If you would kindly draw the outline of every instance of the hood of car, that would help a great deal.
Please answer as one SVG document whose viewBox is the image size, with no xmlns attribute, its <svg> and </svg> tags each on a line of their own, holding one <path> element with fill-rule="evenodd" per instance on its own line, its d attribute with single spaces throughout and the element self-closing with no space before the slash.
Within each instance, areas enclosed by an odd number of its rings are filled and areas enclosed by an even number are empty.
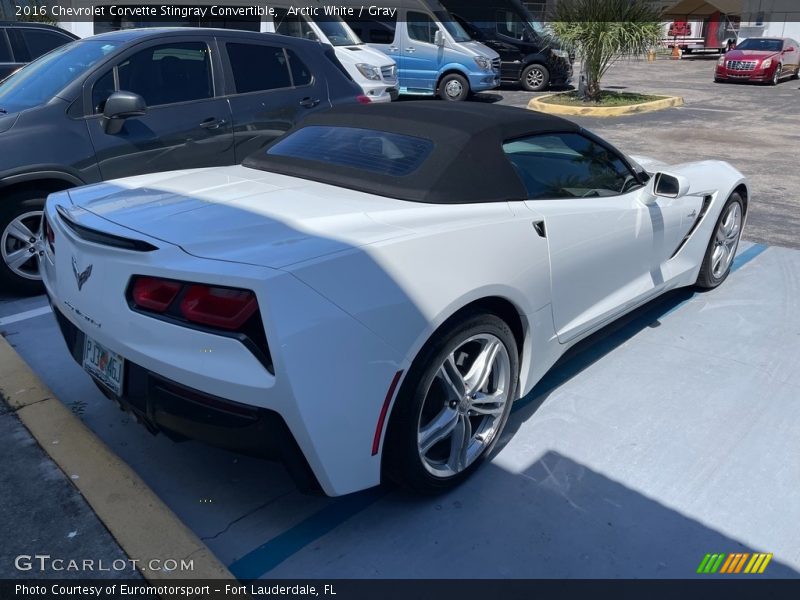
<svg viewBox="0 0 800 600">
<path fill-rule="evenodd" d="M 476 56 L 482 56 L 492 60 L 501 57 L 496 51 L 481 43 L 473 40 L 474 41 L 463 42 L 459 45 L 470 51 Z"/>
<path fill-rule="evenodd" d="M 365 63 L 379 67 L 383 67 L 395 65 L 395 61 L 383 53 L 365 45 L 354 45 L 352 46 L 340 46 L 335 48 L 337 57 L 342 63 L 346 62 L 353 65 L 361 63 Z"/>
<path fill-rule="evenodd" d="M 408 203 L 309 181 L 237 166 L 163 173 L 118 180 L 71 190 L 69 194 L 73 204 L 116 224 L 158 240 L 177 245 L 195 256 L 278 268 L 408 234 L 408 229 L 386 223 L 374 217 L 382 211 L 395 210 Z"/>
<path fill-rule="evenodd" d="M 774 56 L 779 53 L 772 51 L 745 50 L 733 50 L 726 53 L 725 56 L 726 60 L 765 59 Z"/>
</svg>

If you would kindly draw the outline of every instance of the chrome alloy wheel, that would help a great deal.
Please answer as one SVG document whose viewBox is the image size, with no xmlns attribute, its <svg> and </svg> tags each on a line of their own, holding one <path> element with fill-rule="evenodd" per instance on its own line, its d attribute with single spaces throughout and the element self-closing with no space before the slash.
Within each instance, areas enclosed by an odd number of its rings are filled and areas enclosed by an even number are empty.
<svg viewBox="0 0 800 600">
<path fill-rule="evenodd" d="M 463 471 L 471 465 L 493 441 L 502 425 L 512 381 L 511 364 L 507 348 L 498 337 L 488 333 L 473 336 L 456 344 L 439 367 L 426 392 L 417 428 L 417 442 L 419 456 L 426 470 L 435 477 L 450 477 Z"/>
<path fill-rule="evenodd" d="M 536 68 L 531 68 L 528 72 L 526 76 L 526 83 L 529 88 L 539 88 L 544 82 L 544 73 L 540 69 Z"/>
<path fill-rule="evenodd" d="M 714 247 L 711 258 L 711 267 L 712 273 L 715 278 L 723 277 L 731 265 L 737 249 L 741 231 L 742 221 L 742 208 L 738 202 L 731 202 L 720 221 L 715 236 Z"/>
<path fill-rule="evenodd" d="M 42 211 L 30 211 L 20 215 L 11 221 L 2 233 L 0 240 L 0 251 L 3 261 L 14 274 L 26 279 L 36 281 L 42 280 L 39 270 L 38 257 L 42 251 L 41 242 L 41 231 Z"/>
<path fill-rule="evenodd" d="M 463 92 L 463 86 L 459 80 L 453 79 L 449 80 L 445 87 L 445 92 L 449 98 L 457 98 L 461 96 Z"/>
</svg>

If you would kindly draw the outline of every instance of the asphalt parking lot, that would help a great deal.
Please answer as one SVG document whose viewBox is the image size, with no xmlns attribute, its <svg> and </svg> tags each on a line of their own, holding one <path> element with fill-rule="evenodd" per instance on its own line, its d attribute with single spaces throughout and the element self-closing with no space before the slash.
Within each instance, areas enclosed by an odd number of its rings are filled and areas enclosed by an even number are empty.
<svg viewBox="0 0 800 600">
<path fill-rule="evenodd" d="M 706 552 L 767 552 L 775 554 L 764 576 L 800 577 L 800 462 L 800 408 L 796 401 L 800 383 L 800 241 L 800 206 L 794 192 L 800 182 L 791 150 L 798 143 L 797 80 L 774 87 L 711 84 L 712 60 L 622 63 L 611 71 L 605 84 L 640 91 L 684 95 L 686 108 L 610 120 L 580 119 L 581 123 L 629 152 L 672 162 L 717 158 L 728 160 L 752 179 L 752 210 L 732 276 L 723 286 L 709 293 L 672 292 L 593 336 L 569 353 L 515 409 L 499 450 L 491 462 L 459 489 L 437 498 L 414 498 L 389 485 L 336 499 L 300 494 L 280 466 L 189 442 L 178 444 L 149 434 L 104 397 L 69 356 L 44 298 L 0 297 L 0 331 L 66 406 L 118 454 L 239 578 L 453 577 L 457 578 L 586 577 L 692 577 Z M 532 95 L 508 89 L 481 99 L 525 106 Z M 7 540 L 9 556 L 18 551 L 15 540 Z"/>
</svg>

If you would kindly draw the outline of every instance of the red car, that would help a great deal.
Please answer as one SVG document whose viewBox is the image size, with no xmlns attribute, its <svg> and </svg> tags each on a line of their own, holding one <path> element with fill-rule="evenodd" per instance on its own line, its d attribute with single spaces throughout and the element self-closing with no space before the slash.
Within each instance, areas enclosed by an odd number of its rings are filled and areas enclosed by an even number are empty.
<svg viewBox="0 0 800 600">
<path fill-rule="evenodd" d="M 788 38 L 748 38 L 742 42 L 734 49 L 726 53 L 719 59 L 716 69 L 714 78 L 715 82 L 730 81 L 740 81 L 763 82 L 777 85 L 782 78 L 787 77 L 799 78 L 800 72 L 800 44 L 795 40 Z"/>
</svg>

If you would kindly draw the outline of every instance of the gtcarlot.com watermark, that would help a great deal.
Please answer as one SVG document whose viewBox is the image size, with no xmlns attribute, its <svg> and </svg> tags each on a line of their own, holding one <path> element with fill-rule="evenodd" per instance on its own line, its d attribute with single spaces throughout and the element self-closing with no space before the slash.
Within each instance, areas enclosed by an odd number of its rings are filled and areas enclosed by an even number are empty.
<svg viewBox="0 0 800 600">
<path fill-rule="evenodd" d="M 130 573 L 149 571 L 174 572 L 194 572 L 194 560 L 178 559 L 155 559 L 143 560 L 127 558 L 123 559 L 108 560 L 87 558 L 77 559 L 72 559 L 56 557 L 46 554 L 37 554 L 35 555 L 17 555 L 14 561 L 14 566 L 18 571 L 34 573 L 53 572 L 132 572 Z"/>
</svg>

